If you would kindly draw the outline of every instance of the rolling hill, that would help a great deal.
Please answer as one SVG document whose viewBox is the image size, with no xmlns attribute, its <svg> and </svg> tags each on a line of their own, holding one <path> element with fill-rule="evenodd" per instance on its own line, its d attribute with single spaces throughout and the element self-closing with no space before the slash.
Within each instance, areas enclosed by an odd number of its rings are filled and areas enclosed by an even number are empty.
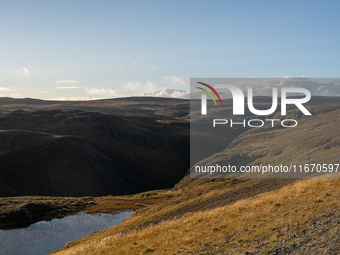
<svg viewBox="0 0 340 255">
<path fill-rule="evenodd" d="M 17 110 L 0 114 L 0 165 L 1 169 L 0 178 L 0 196 L 40 195 L 67 196 L 91 196 L 131 194 L 153 189 L 168 188 L 172 187 L 182 178 L 189 168 L 189 124 L 185 119 L 188 114 L 188 103 L 183 100 L 176 100 L 158 99 L 144 100 L 129 98 L 130 101 L 112 100 L 78 103 L 87 105 L 89 111 L 84 112 L 80 106 L 73 102 L 77 109 L 64 111 L 60 110 L 40 110 L 50 106 L 56 107 L 55 102 L 48 102 L 40 100 L 26 99 L 19 100 L 1 99 L 4 110 L 11 102 L 15 102 L 13 107 L 23 106 L 37 111 Z M 72 102 L 56 102 L 67 109 Z M 127 103 L 135 105 L 127 110 L 123 109 Z M 104 108 L 113 111 L 110 113 L 100 113 Z M 110 103 L 117 106 L 110 109 Z M 158 107 L 166 110 L 157 110 Z"/>
</svg>

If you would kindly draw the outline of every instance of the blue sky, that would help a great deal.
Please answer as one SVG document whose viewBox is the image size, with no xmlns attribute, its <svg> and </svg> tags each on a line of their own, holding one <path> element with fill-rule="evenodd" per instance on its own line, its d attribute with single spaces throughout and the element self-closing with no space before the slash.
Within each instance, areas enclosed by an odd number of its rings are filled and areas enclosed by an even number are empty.
<svg viewBox="0 0 340 255">
<path fill-rule="evenodd" d="M 119 97 L 138 94 L 142 92 L 146 95 L 179 95 L 181 90 L 188 91 L 190 77 L 275 77 L 295 76 L 318 77 L 339 77 L 340 63 L 340 14 L 340 1 L 191 1 L 17 1 L 0 1 L 0 95 L 19 98 L 28 97 L 46 99 L 86 99 Z"/>
</svg>

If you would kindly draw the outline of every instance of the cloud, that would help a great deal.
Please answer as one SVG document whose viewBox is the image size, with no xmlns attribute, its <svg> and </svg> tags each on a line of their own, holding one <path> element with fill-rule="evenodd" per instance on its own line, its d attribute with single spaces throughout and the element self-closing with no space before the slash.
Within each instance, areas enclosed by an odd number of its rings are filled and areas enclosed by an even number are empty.
<svg viewBox="0 0 340 255">
<path fill-rule="evenodd" d="M 0 91 L 10 91 L 12 89 L 5 87 L 0 87 Z"/>
<path fill-rule="evenodd" d="M 127 83 L 122 85 L 122 87 L 131 91 L 137 91 L 142 89 L 143 87 L 141 83 L 137 82 L 129 82 Z"/>
<path fill-rule="evenodd" d="M 129 82 L 125 84 L 122 85 L 123 88 L 128 89 L 128 90 L 133 92 L 144 91 L 151 91 L 159 88 L 159 86 L 148 81 L 147 81 L 145 85 L 142 84 L 138 82 Z"/>
<path fill-rule="evenodd" d="M 28 69 L 26 68 L 22 68 L 22 69 L 24 73 L 24 74 L 29 75 L 30 73 Z"/>
<path fill-rule="evenodd" d="M 157 68 L 156 69 L 155 65 L 151 64 L 151 68 L 152 70 L 156 70 Z"/>
<path fill-rule="evenodd" d="M 85 89 L 87 94 L 94 95 L 98 95 L 107 97 L 110 96 L 117 97 L 121 97 L 125 95 L 136 96 L 141 96 L 148 97 L 146 96 L 159 97 L 184 98 L 189 98 L 189 92 L 182 90 L 175 89 L 171 88 L 163 88 L 158 86 L 158 85 L 148 81 L 143 84 L 139 82 L 128 82 L 120 86 L 122 87 L 115 90 L 108 88 L 103 88 L 99 89 L 97 88 L 89 89 Z"/>
<path fill-rule="evenodd" d="M 78 83 L 78 81 L 74 79 L 64 79 L 62 80 L 58 80 L 54 82 L 57 84 L 67 84 Z"/>
<path fill-rule="evenodd" d="M 302 78 L 307 78 L 303 75 L 301 76 L 284 76 L 284 78 L 297 78 L 295 79 Z"/>
<path fill-rule="evenodd" d="M 26 68 L 21 68 L 20 70 L 16 70 L 13 75 L 19 77 L 27 76 L 30 75 L 30 71 Z"/>
<path fill-rule="evenodd" d="M 94 100 L 98 99 L 99 98 L 95 98 L 91 97 L 93 98 L 88 97 L 84 96 L 86 97 L 61 97 L 46 99 L 49 100 L 64 101 L 79 101 Z"/>
<path fill-rule="evenodd" d="M 100 89 L 95 88 L 91 89 L 86 89 L 87 93 L 91 95 L 98 95 L 107 96 L 105 97 L 109 96 L 120 97 L 121 95 L 117 92 L 113 90 L 110 88 L 106 89 L 102 88 Z"/>
<path fill-rule="evenodd" d="M 46 91 L 39 91 L 38 93 L 43 94 L 47 94 L 51 92 Z"/>
<path fill-rule="evenodd" d="M 147 82 L 145 86 L 144 84 L 144 90 L 147 91 L 151 91 L 155 90 L 159 88 L 159 86 L 150 82 Z"/>
<path fill-rule="evenodd" d="M 146 97 L 157 97 L 176 98 L 189 99 L 190 97 L 190 93 L 183 90 L 181 90 L 170 88 L 158 88 L 158 89 L 150 91 L 145 91 L 131 96 Z"/>
<path fill-rule="evenodd" d="M 175 85 L 186 85 L 187 83 L 187 82 L 184 78 L 180 77 L 172 76 L 166 76 L 162 79 L 169 80 L 171 80 L 172 84 Z"/>
<path fill-rule="evenodd" d="M 304 88 L 310 91 L 313 96 L 340 96 L 340 79 L 332 78 L 326 79 L 317 78 L 293 77 L 287 77 L 283 78 L 258 78 L 250 79 L 247 81 L 243 81 L 237 82 L 237 80 L 230 83 L 240 88 L 243 92 L 246 97 L 248 88 L 248 87 L 252 87 L 253 92 L 253 96 L 272 96 L 272 91 L 273 87 L 278 87 L 278 93 L 280 97 L 281 87 L 293 87 Z M 219 89 L 218 92 L 221 98 L 231 98 L 231 92 L 227 89 Z M 193 97 L 194 98 L 198 97 L 202 92 L 198 90 Z M 300 94 L 289 93 L 291 96 Z M 228 81 L 219 82 L 219 83 L 224 83 Z M 209 81 L 206 82 L 209 83 Z"/>
<path fill-rule="evenodd" d="M 82 87 L 70 86 L 65 86 L 63 87 L 55 87 L 55 89 L 77 89 Z"/>
</svg>

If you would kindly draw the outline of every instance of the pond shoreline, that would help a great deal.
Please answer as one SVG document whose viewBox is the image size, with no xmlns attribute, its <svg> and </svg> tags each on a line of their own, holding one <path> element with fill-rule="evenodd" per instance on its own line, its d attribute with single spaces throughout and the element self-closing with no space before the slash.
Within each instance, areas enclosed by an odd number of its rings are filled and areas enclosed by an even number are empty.
<svg viewBox="0 0 340 255">
<path fill-rule="evenodd" d="M 130 217 L 133 213 L 133 211 L 124 211 L 116 214 L 105 214 L 101 213 L 93 214 L 88 214 L 81 212 L 74 215 L 67 216 L 61 219 L 54 219 L 50 221 L 41 221 L 33 224 L 26 228 L 7 230 L 0 230 L 0 254 L 5 255 L 19 255 L 23 254 L 30 255 L 41 255 L 46 254 L 63 247 L 67 243 L 74 240 L 88 235 L 92 233 L 118 224 L 125 219 Z"/>
<path fill-rule="evenodd" d="M 82 197 L 78 198 L 72 197 L 24 196 L 26 197 L 6 197 L 0 198 L 0 229 L 5 230 L 23 228 L 30 226 L 30 225 L 43 220 L 49 221 L 53 219 L 59 219 L 67 216 L 76 214 L 83 211 L 89 214 L 104 213 L 109 213 L 113 214 L 124 211 L 130 210 L 134 211 L 153 203 L 149 201 L 131 199 L 127 196 L 123 197 L 114 197 L 110 196 L 104 197 Z"/>
</svg>

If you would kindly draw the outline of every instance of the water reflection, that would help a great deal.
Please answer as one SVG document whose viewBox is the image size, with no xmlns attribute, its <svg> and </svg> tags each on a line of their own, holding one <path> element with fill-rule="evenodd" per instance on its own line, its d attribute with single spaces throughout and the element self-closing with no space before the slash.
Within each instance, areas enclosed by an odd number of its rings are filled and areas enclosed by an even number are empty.
<svg viewBox="0 0 340 255">
<path fill-rule="evenodd" d="M 3 255 L 37 255 L 46 254 L 62 247 L 68 242 L 80 237 L 87 235 L 95 231 L 99 231 L 119 223 L 126 218 L 130 217 L 133 211 L 126 211 L 115 215 L 109 214 L 92 214 L 79 213 L 75 215 L 68 216 L 61 219 L 54 219 L 50 221 L 44 221 L 38 222 L 26 228 L 9 230 L 0 230 L 0 254 Z"/>
</svg>

